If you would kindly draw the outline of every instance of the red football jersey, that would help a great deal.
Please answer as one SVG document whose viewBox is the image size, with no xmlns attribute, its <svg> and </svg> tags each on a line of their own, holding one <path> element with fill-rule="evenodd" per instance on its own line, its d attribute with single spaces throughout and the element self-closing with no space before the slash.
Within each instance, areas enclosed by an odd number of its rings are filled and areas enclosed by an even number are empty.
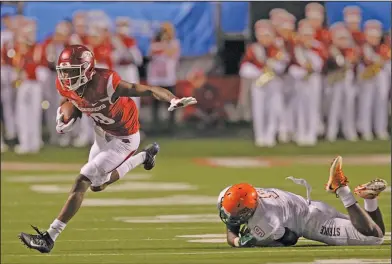
<svg viewBox="0 0 392 264">
<path fill-rule="evenodd" d="M 120 97 L 114 102 L 110 101 L 112 96 L 121 80 L 120 76 L 114 71 L 106 69 L 96 68 L 92 80 L 87 83 L 85 88 L 81 87 L 78 89 L 85 89 L 81 98 L 75 91 L 68 90 L 62 87 L 60 81 L 56 78 L 56 86 L 60 94 L 74 104 L 79 110 L 92 118 L 97 126 L 101 127 L 106 132 L 115 136 L 125 136 L 135 134 L 139 129 L 138 111 L 133 99 L 126 97 Z"/>
</svg>

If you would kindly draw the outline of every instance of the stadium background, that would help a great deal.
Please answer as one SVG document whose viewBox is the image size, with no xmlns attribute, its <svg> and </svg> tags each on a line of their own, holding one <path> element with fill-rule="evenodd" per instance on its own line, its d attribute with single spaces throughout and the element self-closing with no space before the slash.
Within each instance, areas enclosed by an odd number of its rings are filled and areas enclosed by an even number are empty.
<svg viewBox="0 0 392 264">
<path fill-rule="evenodd" d="M 220 190 L 230 184 L 246 181 L 258 186 L 277 187 L 304 195 L 304 189 L 285 180 L 288 175 L 308 179 L 313 188 L 312 198 L 326 201 L 343 211 L 343 207 L 338 200 L 324 192 L 323 185 L 328 175 L 328 165 L 337 153 L 346 157 L 346 171 L 353 186 L 378 177 L 388 180 L 390 176 L 390 142 L 381 140 L 349 142 L 342 140 L 332 143 L 321 140 L 315 147 L 299 147 L 292 143 L 278 145 L 273 148 L 259 148 L 254 146 L 251 122 L 236 119 L 235 111 L 240 83 L 238 73 L 240 60 L 247 44 L 254 40 L 253 25 L 258 19 L 267 18 L 271 8 L 284 8 L 300 19 L 304 17 L 305 2 L 230 2 L 148 3 L 32 2 L 16 4 L 1 2 L 1 14 L 20 14 L 37 19 L 37 40 L 41 41 L 52 33 L 57 22 L 71 18 L 75 10 L 104 10 L 113 21 L 116 16 L 129 16 L 133 22 L 133 35 L 137 38 L 140 50 L 146 54 L 150 40 L 159 28 L 160 22 L 169 20 L 175 25 L 182 48 L 178 74 L 179 88 L 191 70 L 202 68 L 208 75 L 208 82 L 216 87 L 230 117 L 223 125 L 213 129 L 209 127 L 201 129 L 179 121 L 176 130 L 168 132 L 150 125 L 149 100 L 142 101 L 141 121 L 146 137 L 142 145 L 154 140 L 161 144 L 162 150 L 157 167 L 150 173 L 140 170 L 130 173 L 124 182 L 117 183 L 110 192 L 89 194 L 83 208 L 65 231 L 51 256 L 46 258 L 22 248 L 16 238 L 18 232 L 28 230 L 30 223 L 46 228 L 61 207 L 75 175 L 88 156 L 89 148 L 59 147 L 48 144 L 37 154 L 20 156 L 10 151 L 1 155 L 1 263 L 236 263 L 240 262 L 259 263 L 323 263 L 327 259 L 332 263 L 360 263 L 366 259 L 377 259 L 365 263 L 390 263 L 391 200 L 390 189 L 379 198 L 388 233 L 384 246 L 376 247 L 326 247 L 307 241 L 300 241 L 299 246 L 292 249 L 231 250 L 224 243 L 223 235 L 224 229 L 217 216 L 215 201 Z M 363 20 L 376 19 L 381 21 L 385 32 L 390 30 L 391 4 L 386 2 L 319 2 L 326 7 L 326 26 L 342 19 L 342 9 L 349 4 L 362 7 Z M 146 77 L 145 63 L 139 68 L 142 81 Z M 42 137 L 47 140 L 47 130 Z"/>
</svg>

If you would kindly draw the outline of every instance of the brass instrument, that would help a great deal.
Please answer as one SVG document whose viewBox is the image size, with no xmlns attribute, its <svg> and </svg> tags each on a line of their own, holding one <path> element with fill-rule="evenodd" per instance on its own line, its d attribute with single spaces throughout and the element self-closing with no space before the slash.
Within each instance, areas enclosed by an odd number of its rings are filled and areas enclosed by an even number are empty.
<svg viewBox="0 0 392 264">
<path fill-rule="evenodd" d="M 363 72 L 361 72 L 360 77 L 363 80 L 368 80 L 374 78 L 380 72 L 383 67 L 383 65 L 379 63 L 375 63 L 365 67 L 365 68 Z"/>
<path fill-rule="evenodd" d="M 312 66 L 310 61 L 307 57 L 304 52 L 304 48 L 302 46 L 300 47 L 296 46 L 294 49 L 294 55 L 298 63 L 309 72 L 307 74 L 303 79 L 304 81 L 308 80 L 313 72 Z"/>
<path fill-rule="evenodd" d="M 262 74 L 256 79 L 256 85 L 259 86 L 263 86 L 273 80 L 277 76 L 273 69 L 267 65 L 269 60 L 267 58 L 266 65 L 263 69 L 264 70 Z M 284 54 L 281 50 L 277 52 L 277 53 L 272 59 L 276 60 L 281 61 L 284 59 Z"/>
<path fill-rule="evenodd" d="M 23 81 L 24 76 L 23 61 L 22 54 L 21 56 L 20 52 L 17 52 L 13 58 L 12 61 L 16 74 L 16 77 L 14 81 L 13 79 L 12 86 L 12 87 L 16 89 L 19 88 Z"/>
<path fill-rule="evenodd" d="M 256 85 L 258 86 L 262 86 L 268 83 L 273 80 L 276 76 L 275 72 L 270 68 L 267 65 L 265 68 L 264 66 L 264 71 L 256 80 Z"/>
<path fill-rule="evenodd" d="M 343 80 L 346 77 L 347 71 L 350 67 L 351 69 L 351 64 L 347 61 L 342 53 L 335 45 L 331 45 L 329 49 L 329 52 L 336 64 L 339 68 L 328 73 L 327 78 L 327 84 L 332 85 Z"/>
<path fill-rule="evenodd" d="M 363 80 L 368 80 L 373 78 L 377 75 L 378 75 L 384 66 L 385 62 L 382 57 L 373 50 L 373 48 L 368 45 L 364 45 L 364 58 L 369 61 L 371 62 L 371 64 L 365 67 L 365 69 L 361 72 L 360 77 Z"/>
</svg>

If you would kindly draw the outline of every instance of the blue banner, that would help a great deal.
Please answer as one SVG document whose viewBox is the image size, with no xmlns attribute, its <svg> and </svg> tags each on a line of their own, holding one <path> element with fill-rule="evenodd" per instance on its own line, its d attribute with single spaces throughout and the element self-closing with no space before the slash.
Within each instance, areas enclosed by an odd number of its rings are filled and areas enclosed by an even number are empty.
<svg viewBox="0 0 392 264">
<path fill-rule="evenodd" d="M 325 5 L 327 14 L 328 24 L 332 24 L 338 21 L 343 21 L 343 9 L 347 6 L 354 5 L 360 7 L 362 11 L 362 27 L 364 22 L 370 19 L 376 19 L 380 21 L 383 25 L 384 31 L 389 31 L 391 27 L 391 2 L 375 2 L 370 1 L 366 2 L 326 2 Z"/>
<path fill-rule="evenodd" d="M 9 4 L 1 3 L 1 9 L 0 7 L 1 12 L 1 16 L 5 15 L 6 14 L 13 15 L 17 14 L 17 9 L 16 4 Z"/>
<path fill-rule="evenodd" d="M 249 2 L 221 2 L 222 13 L 221 14 L 221 23 L 222 29 L 224 33 L 244 33 L 248 29 L 249 15 Z"/>
<path fill-rule="evenodd" d="M 177 32 L 177 37 L 181 43 L 181 50 L 182 56 L 201 56 L 209 53 L 216 49 L 216 40 L 214 22 L 214 7 L 212 3 L 206 2 L 147 2 L 143 3 L 139 2 L 26 2 L 24 12 L 26 16 L 37 18 L 38 34 L 38 40 L 41 41 L 51 34 L 52 34 L 57 23 L 62 20 L 68 18 L 72 18 L 72 14 L 76 11 L 103 10 L 114 23 L 116 16 L 125 16 L 130 18 L 132 22 L 133 35 L 137 40 L 140 48 L 145 55 L 149 47 L 150 40 L 157 32 L 161 22 L 168 21 L 173 23 Z"/>
</svg>

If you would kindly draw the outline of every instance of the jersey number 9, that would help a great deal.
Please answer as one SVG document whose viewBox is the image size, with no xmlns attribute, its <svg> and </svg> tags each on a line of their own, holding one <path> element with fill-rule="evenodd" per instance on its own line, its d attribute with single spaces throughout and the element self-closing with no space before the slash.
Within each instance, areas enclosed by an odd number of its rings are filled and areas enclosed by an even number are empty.
<svg viewBox="0 0 392 264">
<path fill-rule="evenodd" d="M 112 119 L 107 117 L 100 113 L 92 113 L 90 114 L 91 118 L 93 118 L 96 123 L 98 123 L 108 125 L 115 123 L 116 122 Z"/>
</svg>

